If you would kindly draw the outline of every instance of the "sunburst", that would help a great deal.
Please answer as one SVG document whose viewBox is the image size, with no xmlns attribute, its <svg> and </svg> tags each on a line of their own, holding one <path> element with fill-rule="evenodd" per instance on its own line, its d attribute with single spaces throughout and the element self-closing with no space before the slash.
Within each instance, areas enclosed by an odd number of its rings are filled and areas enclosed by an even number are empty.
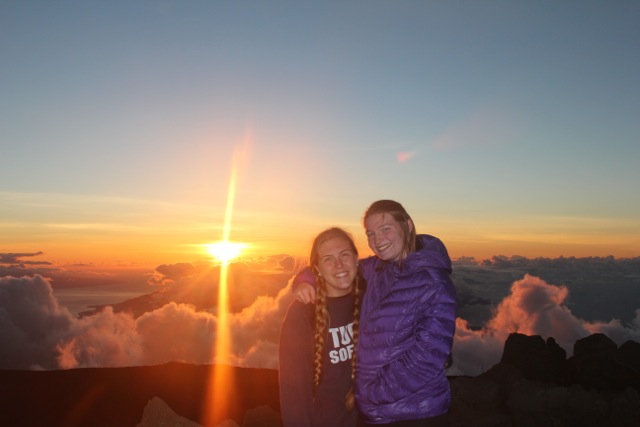
<svg viewBox="0 0 640 427">
<path fill-rule="evenodd" d="M 207 249 L 208 253 L 221 263 L 228 263 L 239 256 L 242 252 L 242 251 L 246 246 L 245 244 L 236 242 L 222 240 L 220 241 L 211 243 L 204 245 Z"/>
</svg>

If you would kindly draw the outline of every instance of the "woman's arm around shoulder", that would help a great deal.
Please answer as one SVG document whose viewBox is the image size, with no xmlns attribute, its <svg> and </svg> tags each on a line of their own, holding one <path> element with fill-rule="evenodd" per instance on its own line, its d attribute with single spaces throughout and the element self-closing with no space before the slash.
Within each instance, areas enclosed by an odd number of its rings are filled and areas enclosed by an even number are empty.
<svg viewBox="0 0 640 427">
<path fill-rule="evenodd" d="M 316 279 L 310 267 L 306 267 L 295 275 L 291 286 L 294 297 L 299 301 L 305 304 L 311 303 L 315 303 L 316 291 Z"/>
</svg>

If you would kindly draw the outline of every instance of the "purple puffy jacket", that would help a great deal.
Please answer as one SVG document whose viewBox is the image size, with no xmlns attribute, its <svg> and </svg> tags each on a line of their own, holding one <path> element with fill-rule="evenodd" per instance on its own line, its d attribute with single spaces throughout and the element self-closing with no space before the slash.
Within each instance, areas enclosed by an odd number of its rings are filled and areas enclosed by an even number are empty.
<svg viewBox="0 0 640 427">
<path fill-rule="evenodd" d="M 451 405 L 450 387 L 445 372 L 445 366 L 450 354 L 455 330 L 456 308 L 456 295 L 451 279 L 451 262 L 444 244 L 434 236 L 418 235 L 419 248 L 404 259 L 401 267 L 396 263 L 382 261 L 375 256 L 360 260 L 360 270 L 367 283 L 362 305 L 359 338 L 356 354 L 355 398 L 360 414 L 367 422 L 377 424 L 434 417 L 446 413 Z M 316 282 L 308 267 L 297 275 L 293 283 L 293 287 L 302 282 Z"/>
<path fill-rule="evenodd" d="M 356 402 L 361 415 L 369 423 L 383 424 L 401 420 L 419 419 L 437 416 L 447 412 L 451 403 L 450 387 L 445 372 L 445 366 L 450 354 L 455 330 L 456 304 L 455 290 L 450 277 L 451 263 L 446 248 L 439 239 L 428 235 L 419 235 L 419 249 L 405 258 L 401 267 L 396 263 L 385 263 L 375 256 L 360 261 L 361 272 L 367 283 L 361 313 L 360 332 L 357 350 L 355 389 Z"/>
</svg>

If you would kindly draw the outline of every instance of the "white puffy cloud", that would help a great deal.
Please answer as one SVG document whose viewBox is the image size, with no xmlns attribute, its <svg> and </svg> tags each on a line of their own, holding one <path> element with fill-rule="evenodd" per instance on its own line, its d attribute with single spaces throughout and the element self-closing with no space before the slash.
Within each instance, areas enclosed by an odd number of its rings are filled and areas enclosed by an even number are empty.
<svg viewBox="0 0 640 427">
<path fill-rule="evenodd" d="M 89 367 L 152 365 L 175 361 L 199 364 L 213 363 L 218 319 L 212 312 L 198 311 L 192 306 L 172 302 L 136 318 L 125 312 L 116 313 L 109 307 L 95 315 L 77 318 L 58 304 L 47 279 L 37 275 L 18 279 L 10 277 L 0 278 L 0 339 L 3 344 L 0 348 L 0 368 L 19 369 L 41 368 L 45 369 Z M 277 369 L 277 348 L 280 324 L 292 297 L 287 286 L 275 297 L 261 296 L 241 312 L 230 314 L 231 354 L 227 359 L 239 366 L 256 366 Z"/>
<path fill-rule="evenodd" d="M 48 279 L 37 276 L 20 278 L 5 277 L 0 280 L 0 369 L 59 369 L 91 367 L 153 365 L 174 361 L 198 364 L 216 363 L 215 348 L 218 320 L 214 312 L 196 309 L 193 305 L 170 302 L 136 317 L 126 312 L 114 312 L 110 307 L 92 316 L 77 318 L 56 301 Z M 640 309 L 631 324 L 625 325 L 615 319 L 605 322 L 591 322 L 577 318 L 565 304 L 569 294 L 568 288 L 550 284 L 535 276 L 527 275 L 513 283 L 509 292 L 496 307 L 492 318 L 480 329 L 471 328 L 465 319 L 458 318 L 453 350 L 455 362 L 449 371 L 450 375 L 477 375 L 500 361 L 505 340 L 511 332 L 552 337 L 571 354 L 574 341 L 596 332 L 605 333 L 619 345 L 629 339 L 640 341 Z M 224 359 L 237 366 L 277 369 L 280 324 L 292 299 L 290 289 L 285 281 L 275 296 L 263 295 L 255 297 L 253 302 L 240 311 L 229 314 L 230 354 Z M 259 280 L 283 281 L 282 276 L 261 275 Z"/>
<path fill-rule="evenodd" d="M 456 326 L 456 334 L 453 347 L 454 363 L 449 372 L 452 375 L 478 375 L 499 362 L 505 340 L 511 332 L 516 332 L 528 335 L 539 335 L 544 338 L 553 337 L 560 346 L 564 348 L 569 356 L 573 354 L 573 345 L 576 341 L 593 333 L 604 333 L 619 345 L 630 339 L 640 342 L 640 310 L 636 311 L 636 317 L 632 325 L 628 327 L 623 326 L 619 320 L 614 319 L 608 322 L 590 322 L 577 318 L 564 304 L 570 293 L 566 287 L 549 284 L 535 276 L 525 275 L 523 279 L 516 281 L 512 284 L 510 293 L 497 306 L 492 317 L 481 330 L 470 329 L 465 320 L 458 318 Z"/>
<path fill-rule="evenodd" d="M 9 276 L 0 278 L 0 344 L 0 367 L 4 369 L 36 368 L 51 369 L 56 367 L 55 358 L 56 352 L 55 347 L 58 342 L 66 337 L 75 319 L 71 313 L 64 307 L 60 306 L 53 294 L 49 282 L 41 276 L 16 278 Z"/>
</svg>

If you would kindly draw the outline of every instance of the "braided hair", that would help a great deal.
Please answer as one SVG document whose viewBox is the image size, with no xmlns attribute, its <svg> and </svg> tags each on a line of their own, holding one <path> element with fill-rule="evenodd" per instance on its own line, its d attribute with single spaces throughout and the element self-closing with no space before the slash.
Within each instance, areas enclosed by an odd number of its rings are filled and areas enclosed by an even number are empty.
<svg viewBox="0 0 640 427">
<path fill-rule="evenodd" d="M 322 243 L 332 238 L 338 237 L 346 240 L 357 258 L 358 252 L 352 237 L 349 233 L 339 227 L 332 227 L 320 233 L 314 240 L 310 255 L 310 265 L 315 275 L 317 286 L 316 291 L 314 345 L 314 374 L 313 383 L 315 392 L 321 380 L 323 367 L 323 355 L 330 322 L 327 307 L 327 284 L 325 280 L 319 273 L 318 267 L 319 259 L 319 248 Z M 358 272 L 356 276 L 354 285 L 351 291 L 354 295 L 353 318 L 353 336 L 354 352 L 352 358 L 352 365 L 351 380 L 355 379 L 355 352 L 359 331 L 360 303 L 364 281 Z M 353 386 L 345 397 L 345 404 L 348 409 L 352 409 L 354 405 Z"/>
</svg>

